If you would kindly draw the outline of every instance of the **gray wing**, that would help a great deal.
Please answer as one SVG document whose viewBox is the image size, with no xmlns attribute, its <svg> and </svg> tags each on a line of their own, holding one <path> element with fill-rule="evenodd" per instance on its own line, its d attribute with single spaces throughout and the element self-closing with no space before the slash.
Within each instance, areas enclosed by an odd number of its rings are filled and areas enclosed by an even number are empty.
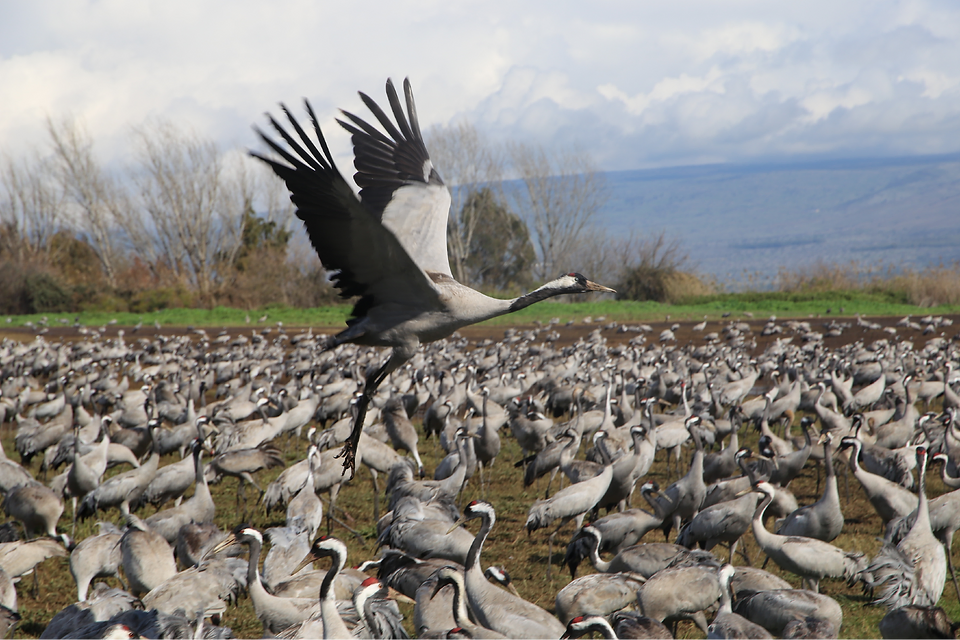
<svg viewBox="0 0 960 640">
<path fill-rule="evenodd" d="M 451 276 L 447 250 L 446 235 L 448 214 L 451 202 L 450 193 L 432 164 L 422 138 L 410 82 L 407 78 L 403 85 L 409 121 L 403 110 L 392 80 L 386 82 L 386 91 L 396 122 L 396 126 L 371 98 L 360 92 L 361 98 L 388 134 L 386 135 L 352 113 L 342 112 L 353 124 L 341 121 L 341 125 L 352 134 L 355 156 L 355 182 L 361 187 L 360 196 L 364 205 L 379 218 L 382 224 L 393 232 L 406 251 L 423 270 Z"/>
</svg>

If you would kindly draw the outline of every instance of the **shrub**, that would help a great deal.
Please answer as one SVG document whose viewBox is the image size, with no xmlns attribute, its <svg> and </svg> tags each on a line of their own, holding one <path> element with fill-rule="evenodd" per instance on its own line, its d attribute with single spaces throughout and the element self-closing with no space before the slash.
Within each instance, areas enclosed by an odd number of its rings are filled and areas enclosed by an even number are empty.
<svg viewBox="0 0 960 640">
<path fill-rule="evenodd" d="M 189 308 L 194 306 L 194 296 L 182 283 L 177 285 L 147 289 L 134 293 L 129 303 L 129 311 L 139 313 L 144 313 L 171 308 Z"/>
</svg>

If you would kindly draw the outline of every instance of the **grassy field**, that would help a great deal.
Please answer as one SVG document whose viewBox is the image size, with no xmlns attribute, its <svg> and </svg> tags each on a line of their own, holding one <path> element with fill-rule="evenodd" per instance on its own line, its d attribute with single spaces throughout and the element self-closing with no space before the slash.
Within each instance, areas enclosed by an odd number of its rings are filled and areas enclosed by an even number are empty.
<svg viewBox="0 0 960 640">
<path fill-rule="evenodd" d="M 960 313 L 960 305 L 921 308 L 890 296 L 857 292 L 838 292 L 834 294 L 761 293 L 725 294 L 706 297 L 684 304 L 672 305 L 650 302 L 614 301 L 542 302 L 515 313 L 488 321 L 489 325 L 531 324 L 538 321 L 546 323 L 555 318 L 563 322 L 589 317 L 621 322 L 644 322 L 663 321 L 668 315 L 672 321 L 699 320 L 706 316 L 713 321 L 728 313 L 733 317 L 743 317 L 746 312 L 759 318 L 775 315 L 782 318 L 803 318 L 821 316 L 851 317 L 857 314 L 868 316 L 942 315 Z M 250 311 L 221 307 L 210 309 L 166 309 L 146 314 L 103 312 L 85 312 L 77 314 L 41 314 L 10 316 L 0 321 L 12 327 L 44 322 L 53 327 L 73 325 L 76 321 L 85 326 L 103 326 L 109 323 L 129 327 L 141 322 L 148 327 L 157 322 L 164 326 L 212 328 L 273 325 L 278 322 L 291 326 L 309 326 L 330 327 L 343 326 L 351 310 L 349 304 L 309 309 L 278 307 Z"/>
<path fill-rule="evenodd" d="M 523 528 L 527 511 L 546 484 L 523 490 L 520 471 L 511 464 L 519 458 L 519 448 L 511 438 L 504 438 L 504 449 L 488 477 L 489 485 L 484 493 L 475 478 L 466 489 L 462 501 L 485 497 L 497 508 L 497 523 L 483 551 L 483 564 L 501 564 L 509 570 L 521 595 L 550 610 L 556 593 L 569 581 L 569 574 L 558 566 L 563 557 L 563 546 L 554 547 L 554 578 L 546 580 L 547 529 L 528 537 Z M 37 637 L 55 613 L 76 600 L 76 590 L 65 559 L 51 559 L 38 568 L 39 595 L 32 597 L 32 578 L 26 577 L 18 588 L 20 612 L 24 619 L 15 637 Z M 355 535 L 336 525 L 332 533 L 346 542 L 350 551 L 348 562 L 351 566 L 376 556 L 370 475 L 362 467 L 354 481 L 341 492 L 338 505 L 346 512 L 341 517 L 360 535 Z M 850 478 L 849 501 L 844 498 L 844 475 L 840 472 L 840 491 L 846 521 L 844 531 L 834 544 L 871 555 L 879 548 L 880 522 L 854 478 Z M 825 580 L 820 586 L 823 592 L 837 599 L 844 609 L 844 623 L 839 636 L 846 638 L 880 637 L 876 627 L 885 610 L 871 605 L 859 587 L 849 587 L 838 581 Z M 243 515 L 236 505 L 236 484 L 232 478 L 211 488 L 218 507 L 216 522 L 223 529 L 231 528 L 244 521 L 261 529 L 283 525 L 283 513 L 268 514 L 253 507 L 252 491 L 249 511 Z M 260 637 L 261 627 L 245 594 L 226 614 L 223 624 L 231 626 L 238 637 Z M 820 498 L 814 493 L 816 470 L 810 465 L 790 487 L 802 505 Z M 960 607 L 949 579 L 941 603 L 952 619 L 960 618 Z M 429 474 L 440 460 L 442 453 L 432 441 L 421 442 L 421 449 Z M 284 443 L 288 464 L 302 457 L 306 451 L 303 442 Z M 664 486 L 668 485 L 661 453 L 649 476 Z M 755 566 L 763 558 L 749 532 L 743 539 Z M 680 637 L 702 637 L 692 623 L 680 624 Z M 94 520 L 79 524 L 78 540 L 94 532 Z M 935 473 L 930 473 L 931 494 L 937 495 L 945 490 Z M 770 563 L 767 568 L 797 586 L 800 581 Z M 13 430 L 8 424 L 3 429 L 4 445 L 11 451 Z M 264 486 L 280 472 L 274 470 L 257 478 Z M 557 538 L 564 544 L 574 529 L 572 523 Z M 409 630 L 412 605 L 401 605 Z M 69 528 L 69 506 L 60 525 L 63 531 Z M 115 510 L 103 517 L 119 524 L 119 515 Z M 657 532 L 648 535 L 645 541 L 660 541 L 663 537 Z M 745 435 L 746 444 L 755 444 L 758 435 Z M 580 576 L 591 571 L 588 562 L 580 568 Z M 719 548 L 714 551 L 725 561 L 727 551 Z M 467 526 L 474 534 L 479 524 L 475 521 Z M 160 464 L 175 462 L 174 456 L 167 456 Z M 734 564 L 742 564 L 744 559 L 738 556 Z M 151 515 L 150 507 L 141 516 Z"/>
</svg>

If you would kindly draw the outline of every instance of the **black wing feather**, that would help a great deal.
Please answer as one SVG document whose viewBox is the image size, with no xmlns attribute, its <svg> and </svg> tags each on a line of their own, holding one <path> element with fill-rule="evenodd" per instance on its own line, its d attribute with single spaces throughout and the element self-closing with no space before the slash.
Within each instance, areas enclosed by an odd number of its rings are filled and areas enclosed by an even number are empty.
<svg viewBox="0 0 960 640">
<path fill-rule="evenodd" d="M 267 163 L 289 188 L 292 202 L 297 206 L 296 215 L 303 221 L 311 242 L 325 268 L 334 271 L 333 282 L 344 298 L 362 296 L 354 308 L 353 317 L 362 317 L 368 310 L 381 303 L 390 302 L 430 307 L 439 306 L 436 290 L 397 239 L 357 197 L 337 169 L 311 106 L 306 101 L 306 108 L 314 127 L 320 149 L 313 143 L 288 109 L 281 107 L 297 135 L 292 135 L 272 117 L 267 116 L 271 125 L 288 145 L 289 150 L 257 128 L 254 128 L 267 145 L 284 160 L 286 164 L 252 151 L 251 155 Z"/>
<path fill-rule="evenodd" d="M 406 185 L 417 183 L 439 185 L 443 183 L 436 171 L 432 169 L 428 175 L 424 175 L 425 167 L 429 166 L 430 159 L 422 138 L 409 80 L 405 80 L 404 85 L 408 114 L 405 114 L 392 81 L 387 80 L 386 90 L 397 124 L 395 125 L 382 109 L 368 96 L 361 92 L 361 99 L 384 129 L 386 134 L 361 118 L 346 111 L 341 112 L 349 122 L 338 119 L 339 124 L 350 133 L 354 147 L 356 172 L 353 178 L 360 189 L 360 199 L 379 219 L 390 202 L 396 190 Z"/>
</svg>

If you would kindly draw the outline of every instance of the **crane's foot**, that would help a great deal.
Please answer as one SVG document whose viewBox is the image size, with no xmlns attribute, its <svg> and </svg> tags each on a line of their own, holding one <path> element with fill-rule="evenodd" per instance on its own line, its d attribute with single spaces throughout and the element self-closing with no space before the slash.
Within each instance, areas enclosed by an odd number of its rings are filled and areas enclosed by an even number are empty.
<svg viewBox="0 0 960 640">
<path fill-rule="evenodd" d="M 346 475 L 348 470 L 350 473 L 349 479 L 353 479 L 355 473 L 356 455 L 356 445 L 349 439 L 345 444 L 340 453 L 335 456 L 335 458 L 343 458 L 343 470 L 342 475 Z"/>
</svg>

